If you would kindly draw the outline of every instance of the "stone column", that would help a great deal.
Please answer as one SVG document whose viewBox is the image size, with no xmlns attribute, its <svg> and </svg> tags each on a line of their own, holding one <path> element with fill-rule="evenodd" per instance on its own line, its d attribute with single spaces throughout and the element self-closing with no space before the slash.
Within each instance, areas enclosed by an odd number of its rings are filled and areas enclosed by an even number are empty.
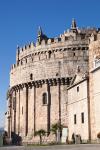
<svg viewBox="0 0 100 150">
<path fill-rule="evenodd" d="M 34 88 L 31 84 L 28 90 L 28 111 L 29 109 L 28 118 L 28 134 L 29 136 L 33 135 L 34 129 Z"/>
<path fill-rule="evenodd" d="M 50 113 L 51 109 L 51 99 L 50 86 L 48 82 L 47 85 L 47 103 L 48 101 L 47 108 L 47 131 L 49 136 L 50 130 L 50 115 L 51 111 Z"/>
<path fill-rule="evenodd" d="M 18 91 L 16 89 L 16 134 L 18 134 Z"/>
<path fill-rule="evenodd" d="M 8 137 L 11 138 L 11 117 L 9 115 L 8 120 Z"/>
<path fill-rule="evenodd" d="M 58 102 L 59 108 L 59 122 L 61 125 L 61 82 L 59 78 L 58 81 L 58 98 L 59 104 Z"/>
<path fill-rule="evenodd" d="M 25 108 L 26 106 L 25 111 L 25 120 L 26 118 L 25 123 L 25 136 L 27 136 L 28 132 L 28 89 L 29 91 L 27 84 L 25 88 L 26 92 L 26 95 L 25 106 L 26 104 Z"/>
<path fill-rule="evenodd" d="M 11 109 L 12 111 L 11 105 L 12 107 L 11 102 L 11 96 L 10 94 L 8 101 L 9 101 L 8 104 L 9 109 L 8 112 L 9 110 L 8 121 L 8 137 L 11 138 L 11 134 L 12 126 L 12 118 Z"/>
<path fill-rule="evenodd" d="M 63 85 L 65 84 L 61 85 L 61 123 L 65 126 L 69 125 L 68 124 L 68 118 L 67 105 L 67 85 Z"/>
<path fill-rule="evenodd" d="M 26 108 L 27 110 L 26 101 L 26 92 L 27 90 L 26 89 L 28 88 L 24 87 L 23 86 L 23 90 L 21 87 L 20 94 L 20 118 L 19 116 L 20 120 L 20 132 L 22 137 L 25 137 L 27 132 L 26 129 L 26 123 L 27 119 L 26 121 L 27 117 L 26 112 L 27 114 Z"/>
<path fill-rule="evenodd" d="M 34 109 L 33 107 L 34 111 L 34 133 L 35 135 L 36 127 L 36 86 L 32 87 L 34 88 Z"/>
<path fill-rule="evenodd" d="M 20 93 L 20 89 L 19 88 L 16 92 L 16 132 L 17 134 L 20 133 L 19 124 L 20 126 L 20 118 L 19 120 L 20 114 L 20 110 L 19 112 L 20 106 L 20 96 L 19 98 Z"/>
<path fill-rule="evenodd" d="M 18 133 L 20 133 L 20 112 L 21 114 L 20 107 L 20 89 L 19 87 L 18 96 Z"/>
<path fill-rule="evenodd" d="M 15 89 L 13 100 L 13 105 L 14 117 L 14 133 L 16 133 L 16 91 Z"/>
<path fill-rule="evenodd" d="M 13 90 L 11 101 L 11 125 L 12 123 L 11 128 L 11 132 L 14 132 L 14 100 L 13 102 L 14 98 L 14 92 Z"/>
</svg>

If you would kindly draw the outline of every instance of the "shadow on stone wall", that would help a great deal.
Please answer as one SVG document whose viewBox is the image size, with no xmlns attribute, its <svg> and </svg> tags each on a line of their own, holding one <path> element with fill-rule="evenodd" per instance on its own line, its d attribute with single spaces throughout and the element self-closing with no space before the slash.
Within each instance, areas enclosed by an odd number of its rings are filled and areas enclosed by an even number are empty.
<svg viewBox="0 0 100 150">
<path fill-rule="evenodd" d="M 5 131 L 3 135 L 3 145 L 22 145 L 22 137 L 18 135 L 20 134 L 17 134 L 13 132 L 11 132 L 11 140 L 8 136 L 8 133 Z"/>
</svg>

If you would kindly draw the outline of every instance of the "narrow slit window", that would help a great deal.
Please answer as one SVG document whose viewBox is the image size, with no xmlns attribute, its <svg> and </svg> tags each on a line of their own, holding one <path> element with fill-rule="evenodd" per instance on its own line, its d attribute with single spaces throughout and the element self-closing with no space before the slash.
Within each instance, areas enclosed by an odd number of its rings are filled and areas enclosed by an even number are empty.
<svg viewBox="0 0 100 150">
<path fill-rule="evenodd" d="M 74 114 L 74 124 L 78 123 L 77 122 L 76 118 L 76 114 Z"/>
<path fill-rule="evenodd" d="M 47 103 L 47 93 L 43 93 L 42 97 L 43 103 L 43 105 L 46 105 Z"/>
<path fill-rule="evenodd" d="M 81 122 L 84 123 L 84 113 L 82 111 L 81 116 Z"/>
<path fill-rule="evenodd" d="M 79 86 L 77 86 L 77 92 L 79 92 Z"/>
<path fill-rule="evenodd" d="M 49 58 L 51 58 L 51 51 L 49 51 Z"/>
</svg>

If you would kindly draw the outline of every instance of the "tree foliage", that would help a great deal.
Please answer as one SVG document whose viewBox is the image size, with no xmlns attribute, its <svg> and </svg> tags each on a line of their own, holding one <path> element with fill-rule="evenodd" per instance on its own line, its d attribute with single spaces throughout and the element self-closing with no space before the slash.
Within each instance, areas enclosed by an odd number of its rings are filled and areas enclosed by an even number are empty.
<svg viewBox="0 0 100 150">
<path fill-rule="evenodd" d="M 55 135 L 56 139 L 57 142 L 57 131 L 59 131 L 61 133 L 63 126 L 58 122 L 54 124 L 52 124 L 51 128 L 51 132 Z"/>
<path fill-rule="evenodd" d="M 97 139 L 98 137 L 100 140 L 100 131 L 97 135 Z"/>
<path fill-rule="evenodd" d="M 40 138 L 40 144 L 42 144 L 42 137 L 46 135 L 46 131 L 43 129 L 39 129 L 41 130 L 35 131 L 35 136 L 39 136 Z"/>
</svg>

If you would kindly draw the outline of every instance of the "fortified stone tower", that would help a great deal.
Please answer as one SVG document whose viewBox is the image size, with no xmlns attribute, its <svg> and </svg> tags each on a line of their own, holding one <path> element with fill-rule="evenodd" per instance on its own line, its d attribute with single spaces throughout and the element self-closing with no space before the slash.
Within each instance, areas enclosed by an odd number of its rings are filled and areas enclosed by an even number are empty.
<svg viewBox="0 0 100 150">
<path fill-rule="evenodd" d="M 42 128 L 46 130 L 49 136 L 50 128 L 53 123 L 59 122 L 67 127 L 67 118 L 68 120 L 67 111 L 67 89 L 73 76 L 75 75 L 77 69 L 84 74 L 84 73 L 88 71 L 88 60 L 89 38 L 91 33 L 95 33 L 97 29 L 91 28 L 86 28 L 78 29 L 75 20 L 72 20 L 71 28 L 56 38 L 48 38 L 43 32 L 40 27 L 39 30 L 36 45 L 32 42 L 29 44 L 22 47 L 17 47 L 16 62 L 11 68 L 10 75 L 10 88 L 8 93 L 9 109 L 9 116 L 8 120 L 9 124 L 8 130 L 10 135 L 11 131 L 12 131 L 18 134 L 19 132 L 23 139 L 30 136 L 36 131 Z"/>
</svg>

